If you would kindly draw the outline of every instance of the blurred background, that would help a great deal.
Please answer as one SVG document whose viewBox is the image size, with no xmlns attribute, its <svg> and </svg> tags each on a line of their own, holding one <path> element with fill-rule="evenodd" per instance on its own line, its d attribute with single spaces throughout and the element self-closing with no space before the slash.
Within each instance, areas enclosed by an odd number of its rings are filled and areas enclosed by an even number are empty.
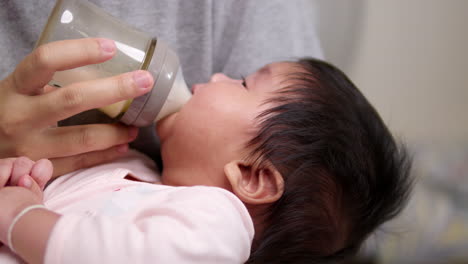
<svg viewBox="0 0 468 264">
<path fill-rule="evenodd" d="M 370 239 L 361 255 L 361 261 L 372 263 L 468 263 L 468 51 L 468 1 L 464 0 L 315 0 L 319 11 L 319 32 L 326 59 L 343 69 L 377 109 L 397 138 L 407 143 L 414 158 L 413 174 L 418 178 L 415 191 L 409 205 L 399 218 L 389 223 L 379 232 Z"/>
</svg>

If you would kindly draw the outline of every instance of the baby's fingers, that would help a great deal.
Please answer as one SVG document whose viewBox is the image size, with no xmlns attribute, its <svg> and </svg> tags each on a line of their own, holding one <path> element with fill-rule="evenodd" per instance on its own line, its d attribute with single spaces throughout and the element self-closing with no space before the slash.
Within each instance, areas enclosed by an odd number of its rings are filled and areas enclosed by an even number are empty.
<svg viewBox="0 0 468 264">
<path fill-rule="evenodd" d="M 0 188 L 4 187 L 10 178 L 13 166 L 14 160 L 16 159 L 12 158 L 7 158 L 5 159 L 0 159 Z"/>
<path fill-rule="evenodd" d="M 30 175 L 36 183 L 37 183 L 41 190 L 43 190 L 48 181 L 50 180 L 52 176 L 53 170 L 52 162 L 50 160 L 46 159 L 41 159 L 35 163 L 31 171 Z"/>
<path fill-rule="evenodd" d="M 36 164 L 32 160 L 26 157 L 19 157 L 14 161 L 10 180 L 10 185 L 14 186 L 18 185 L 18 180 L 19 182 L 20 177 L 30 174 L 34 164 Z"/>
<path fill-rule="evenodd" d="M 42 200 L 43 196 L 42 188 L 40 187 L 30 175 L 23 175 L 23 176 L 19 178 L 17 186 L 26 188 L 33 192 L 36 196 Z"/>
</svg>

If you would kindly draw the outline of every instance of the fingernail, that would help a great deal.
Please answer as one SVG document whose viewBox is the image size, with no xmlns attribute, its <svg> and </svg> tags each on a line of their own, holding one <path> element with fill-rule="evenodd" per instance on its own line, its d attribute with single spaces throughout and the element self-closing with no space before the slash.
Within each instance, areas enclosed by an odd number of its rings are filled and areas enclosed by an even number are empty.
<svg viewBox="0 0 468 264">
<path fill-rule="evenodd" d="M 119 145 L 117 148 L 117 152 L 122 153 L 124 153 L 128 151 L 128 145 L 126 144 L 121 144 L 123 145 Z"/>
<path fill-rule="evenodd" d="M 110 55 L 115 53 L 116 47 L 114 41 L 109 39 L 99 39 L 100 48 L 104 55 Z"/>
<path fill-rule="evenodd" d="M 138 129 L 137 127 L 130 127 L 129 130 L 129 135 L 130 141 L 132 141 L 136 139 L 138 135 L 139 130 Z"/>
<path fill-rule="evenodd" d="M 24 187 L 29 188 L 31 188 L 32 184 L 32 181 L 31 180 L 27 175 L 23 180 L 22 182 Z"/>
<path fill-rule="evenodd" d="M 144 71 L 137 71 L 133 73 L 133 79 L 137 87 L 141 89 L 142 90 L 148 90 L 150 87 L 152 83 L 152 78 L 148 72 Z"/>
</svg>

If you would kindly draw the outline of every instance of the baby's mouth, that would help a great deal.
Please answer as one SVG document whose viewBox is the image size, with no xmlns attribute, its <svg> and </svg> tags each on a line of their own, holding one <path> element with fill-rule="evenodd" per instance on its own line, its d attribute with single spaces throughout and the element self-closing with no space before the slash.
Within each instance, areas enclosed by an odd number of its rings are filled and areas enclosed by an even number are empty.
<svg viewBox="0 0 468 264">
<path fill-rule="evenodd" d="M 191 90 L 192 94 L 195 94 L 196 90 L 197 90 L 202 86 L 204 85 L 202 84 L 194 84 L 193 86 L 192 84 Z"/>
</svg>

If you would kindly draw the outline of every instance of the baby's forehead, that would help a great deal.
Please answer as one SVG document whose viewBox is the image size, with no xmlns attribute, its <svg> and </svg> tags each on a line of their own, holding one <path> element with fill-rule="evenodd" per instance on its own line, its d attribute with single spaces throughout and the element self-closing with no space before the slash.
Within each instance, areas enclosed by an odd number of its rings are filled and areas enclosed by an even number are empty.
<svg viewBox="0 0 468 264">
<path fill-rule="evenodd" d="M 297 63 L 293 62 L 289 62 L 276 62 L 268 64 L 259 69 L 254 73 L 250 75 L 246 78 L 247 89 L 254 94 L 261 96 L 271 97 L 273 95 L 278 95 L 275 93 L 289 86 L 296 84 L 294 80 L 299 78 L 293 76 L 301 72 L 305 72 L 303 67 Z"/>
<path fill-rule="evenodd" d="M 284 85 L 287 84 L 291 84 L 295 78 L 298 74 L 307 72 L 300 64 L 295 62 L 284 61 L 282 62 L 276 62 L 268 64 L 258 70 L 259 73 L 268 73 L 269 77 L 276 83 Z"/>
<path fill-rule="evenodd" d="M 258 70 L 260 72 L 268 72 L 273 75 L 284 74 L 284 73 L 293 72 L 297 72 L 297 71 L 302 69 L 303 68 L 299 64 L 295 62 L 285 61 L 281 61 L 279 62 L 275 62 L 267 64 Z"/>
<path fill-rule="evenodd" d="M 295 62 L 285 61 L 281 61 L 283 62 L 276 62 L 268 64 L 263 67 L 259 69 L 259 72 L 265 71 L 269 71 L 272 77 L 280 77 L 284 78 L 285 74 L 286 75 L 302 72 L 305 72 L 305 69 L 299 63 Z"/>
</svg>

